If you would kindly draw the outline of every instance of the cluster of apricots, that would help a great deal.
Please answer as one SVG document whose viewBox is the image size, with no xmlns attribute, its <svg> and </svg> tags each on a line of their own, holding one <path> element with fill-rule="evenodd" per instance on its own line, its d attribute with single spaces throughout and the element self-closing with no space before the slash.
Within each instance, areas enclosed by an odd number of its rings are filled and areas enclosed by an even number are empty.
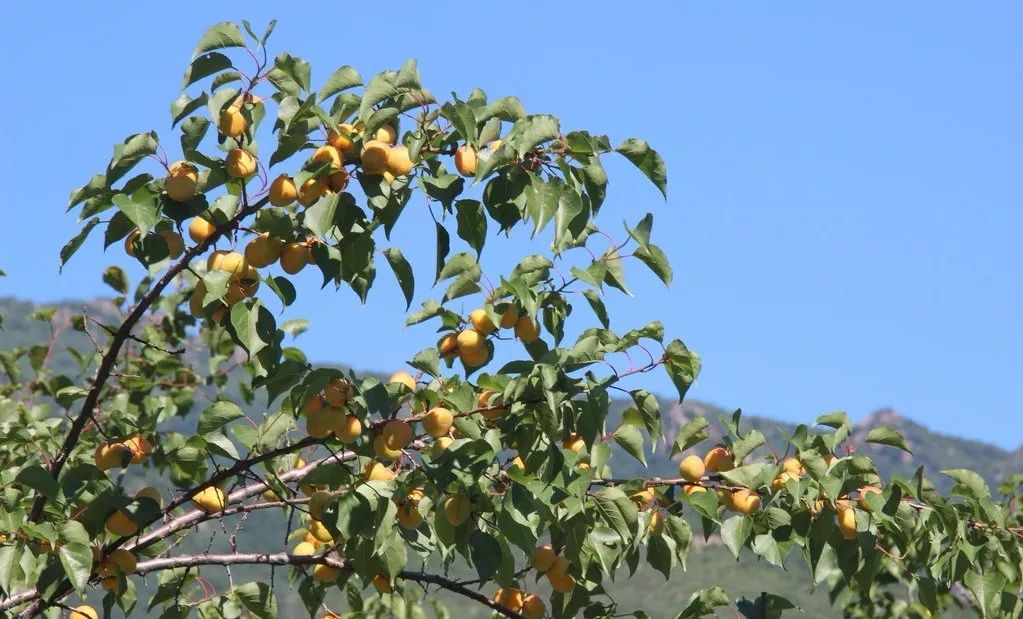
<svg viewBox="0 0 1023 619">
<path fill-rule="evenodd" d="M 103 471 L 115 468 L 125 468 L 130 463 L 139 464 L 146 461 L 152 453 L 152 446 L 146 438 L 140 435 L 135 435 L 122 441 L 109 441 L 98 444 L 94 454 L 96 467 Z"/>
<path fill-rule="evenodd" d="M 505 303 L 498 306 L 500 317 L 499 328 L 482 308 L 475 309 L 470 313 L 468 322 L 470 326 L 456 333 L 445 333 L 436 344 L 440 355 L 444 360 L 451 360 L 457 357 L 468 368 L 481 367 L 489 361 L 490 351 L 486 340 L 488 335 L 495 333 L 500 328 L 513 329 L 517 338 L 528 344 L 537 340 L 540 334 L 539 325 L 532 317 L 521 316 L 518 307 L 513 303 Z"/>
<path fill-rule="evenodd" d="M 357 416 L 346 413 L 344 409 L 355 393 L 348 379 L 338 378 L 330 382 L 320 394 L 315 395 L 305 402 L 303 409 L 306 419 L 306 430 L 310 437 L 317 438 L 326 438 L 332 434 L 346 444 L 352 443 L 361 435 L 363 430 L 361 421 Z"/>
<path fill-rule="evenodd" d="M 553 590 L 563 594 L 569 593 L 574 587 L 576 583 L 575 579 L 568 571 L 569 563 L 563 555 L 559 554 L 549 545 L 543 545 L 536 548 L 531 563 L 532 567 L 546 576 Z"/>
<path fill-rule="evenodd" d="M 701 482 L 704 478 L 705 474 L 731 470 L 735 465 L 733 456 L 727 447 L 719 445 L 713 448 L 703 457 L 694 454 L 687 456 L 680 461 L 679 472 L 681 477 L 688 482 L 683 485 L 683 490 L 686 495 L 709 490 Z M 743 488 L 733 489 L 718 488 L 716 491 L 719 503 L 729 509 L 745 514 L 753 513 L 761 507 L 761 497 L 753 490 Z M 857 535 L 856 522 L 856 508 L 850 498 L 840 498 L 836 503 L 836 516 L 841 535 L 847 539 L 855 539 Z M 771 482 L 770 487 L 773 492 L 783 491 L 788 480 L 797 480 L 805 474 L 805 469 L 797 457 L 788 457 L 781 461 L 782 470 Z M 869 512 L 871 508 L 866 499 L 867 494 L 883 492 L 878 486 L 866 485 L 858 489 L 858 507 Z M 825 501 L 821 496 L 810 509 L 811 514 L 817 516 L 824 510 Z M 837 459 L 832 453 L 825 457 L 825 464 L 830 467 Z"/>
<path fill-rule="evenodd" d="M 498 588 L 492 599 L 494 603 L 513 612 L 521 614 L 526 619 L 543 619 L 545 612 L 545 607 L 541 598 L 533 594 L 527 593 L 515 588 Z"/>
</svg>

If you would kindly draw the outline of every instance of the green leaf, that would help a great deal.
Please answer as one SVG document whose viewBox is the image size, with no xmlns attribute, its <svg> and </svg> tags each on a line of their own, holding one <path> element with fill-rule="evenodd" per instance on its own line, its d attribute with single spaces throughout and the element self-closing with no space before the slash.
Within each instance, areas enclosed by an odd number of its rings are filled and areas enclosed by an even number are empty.
<svg viewBox="0 0 1023 619">
<path fill-rule="evenodd" d="M 762 592 L 755 600 L 751 601 L 745 598 L 741 599 L 736 602 L 736 606 L 743 615 L 749 619 L 780 619 L 786 610 L 801 610 L 787 599 L 773 594 Z"/>
<path fill-rule="evenodd" d="M 87 222 L 79 233 L 65 244 L 60 251 L 60 262 L 59 269 L 61 270 L 71 257 L 74 255 L 84 242 L 93 228 L 100 223 L 99 217 L 94 217 Z"/>
<path fill-rule="evenodd" d="M 277 619 L 277 602 L 272 588 L 269 584 L 261 582 L 252 582 L 235 587 L 232 591 L 241 604 L 245 608 L 255 617 L 259 619 Z"/>
<path fill-rule="evenodd" d="M 15 482 L 29 487 L 44 495 L 51 500 L 59 494 L 60 490 L 58 483 L 50 474 L 47 470 L 38 465 L 31 465 L 19 471 L 15 478 Z"/>
<path fill-rule="evenodd" d="M 979 571 L 972 570 L 967 572 L 963 578 L 963 582 L 974 596 L 979 607 L 982 617 L 989 617 L 1000 616 L 1001 600 L 1002 591 L 1006 584 L 1005 578 L 995 569 Z"/>
<path fill-rule="evenodd" d="M 629 138 L 617 147 L 616 151 L 624 156 L 638 168 L 661 192 L 666 200 L 666 166 L 660 155 L 650 147 L 646 141 L 635 138 Z"/>
<path fill-rule="evenodd" d="M 729 548 L 735 558 L 738 559 L 740 551 L 749 537 L 752 531 L 752 520 L 746 516 L 742 515 L 735 515 L 723 522 L 721 526 L 720 532 L 723 543 Z"/>
<path fill-rule="evenodd" d="M 310 90 L 311 70 L 309 63 L 302 59 L 283 52 L 275 58 L 275 65 L 268 75 L 268 80 L 272 83 L 281 91 L 297 97 L 302 93 Z"/>
<path fill-rule="evenodd" d="M 326 236 L 329 231 L 334 227 L 338 204 L 340 200 L 339 195 L 335 193 L 331 193 L 322 197 L 315 203 L 305 210 L 303 224 L 317 236 L 321 237 Z"/>
<path fill-rule="evenodd" d="M 637 248 L 632 254 L 647 266 L 666 286 L 670 286 L 673 278 L 673 271 L 666 255 L 657 245 L 650 244 Z"/>
<path fill-rule="evenodd" d="M 582 293 L 600 322 L 605 329 L 609 328 L 609 317 L 604 303 L 598 291 L 593 289 L 585 289 Z"/>
<path fill-rule="evenodd" d="M 676 339 L 667 345 L 665 355 L 665 368 L 678 392 L 680 401 L 684 398 L 685 394 L 700 372 L 701 364 L 699 356 L 687 348 L 681 341 Z"/>
<path fill-rule="evenodd" d="M 125 194 L 118 194 L 113 197 L 113 202 L 140 231 L 144 236 L 159 221 L 160 217 L 158 204 L 152 195 L 145 195 L 145 201 L 136 201 L 133 196 L 129 196 Z"/>
<path fill-rule="evenodd" d="M 113 157 L 109 163 L 106 173 L 106 184 L 111 185 L 122 177 L 144 158 L 156 153 L 157 145 L 156 134 L 152 132 L 129 136 L 122 144 L 115 145 Z"/>
<path fill-rule="evenodd" d="M 515 122 L 511 130 L 506 137 L 507 142 L 513 146 L 518 157 L 522 157 L 537 146 L 555 139 L 560 135 L 560 124 L 556 117 L 549 115 L 529 115 Z"/>
<path fill-rule="evenodd" d="M 235 305 L 231 310 L 230 319 L 237 336 L 237 340 L 245 349 L 251 358 L 276 341 L 276 323 L 271 313 L 257 301 L 255 305 L 250 308 L 247 304 L 241 303 Z"/>
<path fill-rule="evenodd" d="M 492 118 L 498 118 L 505 121 L 516 122 L 525 116 L 525 110 L 519 98 L 514 96 L 504 96 L 490 103 L 478 114 L 481 122 L 486 121 Z"/>
<path fill-rule="evenodd" d="M 640 461 L 643 465 L 647 464 L 643 447 L 643 437 L 640 431 L 634 425 L 623 424 L 615 430 L 613 437 L 618 444 L 628 453 Z"/>
<path fill-rule="evenodd" d="M 497 571 L 501 564 L 502 558 L 502 548 L 499 542 L 491 535 L 477 529 L 471 535 L 469 539 L 469 550 L 472 563 L 477 572 L 478 578 L 482 581 L 489 580 Z"/>
<path fill-rule="evenodd" d="M 765 443 L 766 439 L 762 433 L 755 429 L 750 431 L 739 440 L 734 441 L 732 448 L 733 455 L 736 463 L 741 462 L 746 456 L 757 448 Z"/>
<path fill-rule="evenodd" d="M 721 587 L 714 587 L 700 590 L 692 594 L 689 599 L 687 605 L 675 619 L 694 619 L 715 614 L 715 608 L 729 605 L 729 599 Z"/>
<path fill-rule="evenodd" d="M 410 264 L 398 248 L 387 248 L 382 251 L 395 276 L 406 301 L 406 310 L 408 310 L 414 295 L 414 275 Z"/>
<path fill-rule="evenodd" d="M 319 91 L 318 98 L 321 102 L 338 93 L 348 89 L 362 85 L 363 81 L 359 73 L 351 66 L 345 65 L 336 70 L 330 77 Z"/>
<path fill-rule="evenodd" d="M 129 280 L 123 269 L 117 266 L 110 266 L 105 269 L 102 276 L 102 281 L 121 294 L 126 294 L 129 286 Z"/>
<path fill-rule="evenodd" d="M 224 400 L 218 400 L 210 405 L 200 413 L 197 430 L 197 434 L 204 435 L 217 430 L 233 420 L 244 417 L 244 414 L 239 406 L 232 402 Z"/>
<path fill-rule="evenodd" d="M 229 47 L 244 47 L 245 43 L 242 33 L 236 24 L 229 22 L 222 22 L 213 26 L 206 31 L 200 40 L 193 54 L 193 59 L 211 50 Z"/>
<path fill-rule="evenodd" d="M 224 70 L 232 67 L 232 62 L 227 56 L 218 52 L 210 52 L 197 57 L 191 62 L 184 75 L 181 87 L 183 89 L 199 80 Z"/>
<path fill-rule="evenodd" d="M 948 469 L 940 471 L 940 473 L 951 478 L 957 482 L 951 493 L 976 499 L 990 497 L 990 490 L 982 476 L 971 470 L 963 468 L 957 469 Z"/>
<path fill-rule="evenodd" d="M 606 488 L 599 491 L 592 496 L 594 509 L 607 524 L 618 533 L 624 543 L 630 543 L 638 518 L 638 510 L 635 504 L 618 488 Z"/>
<path fill-rule="evenodd" d="M 705 417 L 698 416 L 685 423 L 679 431 L 676 436 L 671 455 L 673 457 L 695 445 L 711 437 L 708 429 L 709 423 Z"/>
<path fill-rule="evenodd" d="M 904 436 L 898 431 L 892 428 L 881 427 L 873 429 L 869 432 L 864 440 L 868 442 L 894 447 L 909 453 L 912 453 Z"/>
<path fill-rule="evenodd" d="M 208 104 L 208 95 L 204 92 L 194 99 L 183 93 L 171 105 L 172 128 L 181 120 L 198 109 Z"/>
<path fill-rule="evenodd" d="M 834 412 L 819 416 L 815 422 L 815 424 L 828 426 L 836 429 L 841 428 L 845 428 L 850 432 L 852 429 L 852 423 L 848 415 L 843 412 Z"/>
<path fill-rule="evenodd" d="M 485 242 L 487 230 L 487 218 L 482 203 L 476 200 L 458 200 L 455 204 L 456 209 L 457 229 L 458 236 L 464 240 L 480 255 Z"/>
<path fill-rule="evenodd" d="M 59 558 L 65 573 L 76 591 L 81 592 L 85 590 L 92 571 L 92 551 L 88 543 L 78 541 L 63 543 L 58 550 Z"/>
</svg>

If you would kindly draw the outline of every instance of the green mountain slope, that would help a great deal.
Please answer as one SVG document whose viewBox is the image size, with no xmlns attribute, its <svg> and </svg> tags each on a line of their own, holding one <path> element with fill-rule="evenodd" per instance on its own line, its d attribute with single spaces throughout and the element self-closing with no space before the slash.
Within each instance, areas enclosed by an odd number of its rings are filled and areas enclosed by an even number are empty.
<svg viewBox="0 0 1023 619">
<path fill-rule="evenodd" d="M 653 617 L 667 617 L 695 590 L 712 585 L 723 586 L 730 595 L 753 597 L 763 590 L 787 596 L 800 606 L 808 617 L 841 617 L 841 609 L 831 608 L 826 591 L 811 592 L 803 563 L 795 556 L 789 558 L 787 571 L 761 564 L 750 552 L 737 563 L 716 538 L 698 544 L 689 555 L 686 573 L 665 582 L 661 575 L 644 566 L 631 581 L 621 573 L 611 590 L 623 613 L 643 608 Z M 938 433 L 889 409 L 883 409 L 860 421 L 849 442 L 873 457 L 882 476 L 912 476 L 920 465 L 924 467 L 926 476 L 939 485 L 945 484 L 939 474 L 940 469 L 967 467 L 978 472 L 995 485 L 1009 473 L 1023 471 L 1023 448 L 1012 453 L 987 443 Z M 106 301 L 56 303 L 55 331 L 45 322 L 28 318 L 40 305 L 0 296 L 0 313 L 5 323 L 0 335 L 0 351 L 46 344 L 54 337 L 55 345 L 49 362 L 56 371 L 75 377 L 79 364 L 63 350 L 70 345 L 86 351 L 93 347 L 88 336 L 70 328 L 70 317 L 84 309 L 101 321 L 115 322 L 118 310 Z M 661 400 L 665 436 L 648 456 L 648 468 L 624 454 L 616 454 L 616 477 L 677 476 L 677 463 L 668 457 L 675 432 L 693 416 L 705 416 L 718 428 L 717 417 L 732 413 L 702 402 L 688 401 L 681 406 L 666 398 Z M 285 540 L 286 521 L 281 514 L 261 512 L 242 518 L 226 518 L 222 524 L 202 526 L 177 548 L 181 553 L 200 552 L 210 547 L 210 540 L 225 530 L 235 533 L 239 548 L 249 551 L 278 551 Z M 867 430 L 879 426 L 890 426 L 902 431 L 914 453 L 862 443 Z M 792 433 L 793 425 L 762 417 L 743 417 L 743 428 L 759 429 L 773 446 L 784 450 L 783 433 Z M 274 578 L 281 601 L 281 617 L 305 616 L 305 612 L 284 570 L 276 570 Z M 489 616 L 483 610 L 465 603 L 459 598 L 441 595 L 452 610 L 465 619 Z M 235 568 L 232 575 L 237 583 L 248 577 L 262 581 L 270 577 L 266 568 Z M 160 481 L 132 469 L 125 484 L 132 488 Z M 195 423 L 195 415 L 169 421 L 177 431 L 189 432 Z M 217 588 L 225 586 L 227 575 L 211 568 L 206 575 Z M 612 423 L 630 403 L 618 402 L 608 423 Z M 329 598 L 332 608 L 345 608 L 339 591 Z M 142 602 L 150 596 L 143 584 L 138 591 Z M 214 542 L 212 550 L 226 550 L 226 542 Z M 263 411 L 249 406 L 249 414 L 258 418 Z M 102 329 L 96 328 L 92 336 L 103 342 Z M 464 565 L 453 572 L 471 577 Z M 545 581 L 540 581 L 534 589 L 546 592 Z M 725 610 L 720 617 L 735 617 L 733 610 Z M 155 590 L 155 578 L 149 577 L 149 591 Z M 146 616 L 141 605 L 133 616 Z"/>
</svg>

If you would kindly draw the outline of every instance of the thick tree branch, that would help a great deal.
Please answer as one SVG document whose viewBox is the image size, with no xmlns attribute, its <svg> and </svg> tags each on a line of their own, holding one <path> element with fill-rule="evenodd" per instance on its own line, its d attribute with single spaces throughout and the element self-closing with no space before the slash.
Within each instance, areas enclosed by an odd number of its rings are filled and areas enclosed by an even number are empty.
<svg viewBox="0 0 1023 619">
<path fill-rule="evenodd" d="M 49 473 L 56 481 L 63 467 L 80 438 L 81 433 L 97 404 L 102 390 L 110 376 L 124 342 L 132 336 L 131 331 L 174 278 L 187 267 L 191 260 L 202 254 L 222 236 L 237 227 L 241 220 L 255 212 L 269 200 L 265 198 L 242 209 L 229 221 L 216 229 L 209 238 L 187 250 L 178 262 L 170 266 L 164 274 L 130 312 L 112 337 L 107 350 L 102 359 L 78 415 L 74 420 L 59 451 L 48 467 Z M 38 522 L 46 503 L 46 496 L 38 493 L 29 516 L 30 522 Z"/>
<path fill-rule="evenodd" d="M 221 566 L 245 564 L 266 565 L 289 565 L 302 566 L 324 564 L 346 571 L 354 571 L 352 564 L 332 554 L 315 556 L 300 556 L 283 553 L 265 554 L 249 553 L 188 555 L 154 559 L 138 563 L 136 573 L 143 575 L 151 572 L 182 567 L 193 567 L 205 565 L 216 565 Z M 506 617 L 514 619 L 521 619 L 522 615 L 512 611 L 494 602 L 481 593 L 438 574 L 404 570 L 397 574 L 397 578 L 435 585 L 484 605 Z"/>
</svg>

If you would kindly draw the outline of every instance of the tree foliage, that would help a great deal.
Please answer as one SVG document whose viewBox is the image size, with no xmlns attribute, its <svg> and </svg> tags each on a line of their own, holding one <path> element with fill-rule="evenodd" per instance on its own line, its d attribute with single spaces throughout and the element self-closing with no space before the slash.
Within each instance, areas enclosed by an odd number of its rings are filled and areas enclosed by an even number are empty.
<svg viewBox="0 0 1023 619">
<path fill-rule="evenodd" d="M 79 364 L 75 373 L 57 373 L 48 366 L 54 342 L 0 353 L 6 379 L 0 399 L 0 540 L 0 609 L 13 616 L 57 615 L 96 586 L 106 591 L 102 612 L 136 607 L 138 579 L 148 575 L 162 617 L 275 617 L 278 594 L 265 581 L 237 582 L 213 591 L 202 572 L 237 565 L 286 566 L 311 616 L 330 612 L 323 602 L 334 589 L 346 590 L 346 616 L 422 616 L 421 595 L 445 588 L 509 617 L 646 616 L 641 610 L 620 608 L 604 587 L 613 574 L 633 574 L 643 561 L 666 576 L 684 567 L 695 536 L 718 535 L 736 557 L 749 552 L 774 566 L 799 555 L 849 617 L 925 617 L 964 605 L 987 617 L 1021 616 L 1021 530 L 1016 478 L 993 494 L 984 479 L 965 468 L 943 472 L 956 482 L 950 496 L 939 495 L 925 476 L 883 480 L 849 440 L 851 421 L 839 412 L 798 427 L 785 445 L 767 445 L 761 432 L 744 428 L 740 413 L 721 418 L 723 442 L 708 446 L 708 420 L 695 417 L 674 436 L 673 455 L 684 456 L 676 479 L 615 478 L 616 462 L 644 458 L 663 436 L 660 401 L 628 378 L 651 371 L 666 372 L 681 399 L 700 372 L 700 358 L 656 323 L 613 330 L 604 295 L 628 292 L 625 268 L 638 264 L 669 285 L 673 274 L 664 252 L 652 242 L 653 215 L 626 224 L 621 240 L 596 225 L 609 181 L 603 158 L 620 154 L 666 195 L 665 163 L 646 141 L 630 137 L 615 147 L 606 135 L 582 130 L 564 131 L 555 115 L 528 113 L 514 95 L 492 99 L 479 89 L 441 101 L 422 86 L 415 61 L 367 79 L 345 65 L 316 87 L 309 62 L 284 52 L 269 61 L 266 45 L 273 23 L 260 35 L 247 24 L 218 23 L 201 37 L 170 112 L 174 138 L 146 132 L 125 137 L 103 171 L 70 195 L 82 227 L 60 252 L 64 263 L 98 232 L 140 264 L 147 275 L 133 287 L 125 270 L 111 265 L 102 278 L 117 294 L 118 320 L 80 314 L 72 323 L 94 346 L 69 352 Z M 364 303 L 381 268 L 411 305 L 425 278 L 431 299 L 409 312 L 407 322 L 426 346 L 389 380 L 313 365 L 293 342 L 307 323 L 287 315 L 299 292 L 292 277 L 303 269 L 318 269 L 323 287 L 348 288 Z M 263 509 L 287 515 L 289 543 L 187 555 L 177 545 L 199 525 Z M 702 617 L 728 605 L 746 617 L 776 617 L 799 610 L 771 592 L 738 601 L 714 587 L 694 593 L 677 617 Z M 505 273 L 484 273 L 480 260 L 486 245 L 521 229 L 550 243 Z M 424 198 L 435 227 L 403 234 L 396 224 L 414 200 Z M 435 237 L 436 264 L 412 265 L 400 247 Z M 909 451 L 898 431 L 877 427 L 865 441 Z M 608 421 L 610 400 L 623 394 L 634 402 L 618 423 Z M 461 561 L 477 574 L 469 582 L 452 577 L 448 569 Z M 593 313 L 589 328 L 568 320 L 582 304 Z M 141 478 L 159 480 L 170 493 L 130 487 Z M 452 308 L 468 299 L 479 307 L 467 317 Z M 223 394 L 210 403 L 196 397 L 203 386 Z M 186 421 L 191 432 L 173 431 L 173 420 Z M 514 359 L 497 367 L 494 350 Z M 266 411 L 248 417 L 240 404 Z"/>
</svg>

